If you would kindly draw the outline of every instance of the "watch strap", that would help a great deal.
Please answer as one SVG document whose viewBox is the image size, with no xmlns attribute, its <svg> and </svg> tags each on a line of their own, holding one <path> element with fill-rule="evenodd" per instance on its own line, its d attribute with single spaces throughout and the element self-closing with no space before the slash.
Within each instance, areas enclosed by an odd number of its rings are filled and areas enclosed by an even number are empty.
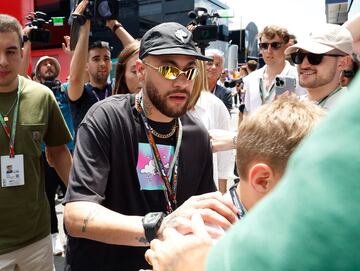
<svg viewBox="0 0 360 271">
<path fill-rule="evenodd" d="M 161 212 L 154 212 L 146 214 L 142 220 L 145 236 L 147 240 L 149 243 L 154 239 L 157 237 L 157 233 L 159 228 L 160 228 L 162 221 L 165 216 L 165 213 Z M 148 221 L 150 220 L 151 222 Z"/>
</svg>

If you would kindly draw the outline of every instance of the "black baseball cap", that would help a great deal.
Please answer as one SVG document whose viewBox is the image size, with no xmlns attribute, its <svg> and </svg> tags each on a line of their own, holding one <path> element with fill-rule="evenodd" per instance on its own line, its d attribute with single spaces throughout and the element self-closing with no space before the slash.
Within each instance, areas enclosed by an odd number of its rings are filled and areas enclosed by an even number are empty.
<svg viewBox="0 0 360 271">
<path fill-rule="evenodd" d="M 178 55 L 184 55 L 195 56 L 197 59 L 207 61 L 212 60 L 212 59 L 203 55 L 197 51 L 194 43 L 192 39 L 192 34 L 187 28 L 182 25 L 178 23 L 172 22 L 166 22 L 158 25 L 152 28 L 145 33 L 141 40 L 139 54 L 139 59 L 143 59 L 146 55 L 167 55 L 171 54 Z"/>
</svg>

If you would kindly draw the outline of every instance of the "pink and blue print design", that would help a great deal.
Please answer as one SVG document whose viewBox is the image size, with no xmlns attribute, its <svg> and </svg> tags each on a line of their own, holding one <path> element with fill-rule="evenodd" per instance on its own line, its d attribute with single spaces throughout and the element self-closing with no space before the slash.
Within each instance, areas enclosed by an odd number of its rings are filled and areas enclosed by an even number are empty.
<svg viewBox="0 0 360 271">
<path fill-rule="evenodd" d="M 137 168 L 137 172 L 141 190 L 164 190 L 164 184 L 159 174 L 155 164 L 150 144 L 146 143 L 139 143 L 139 150 Z M 159 151 L 161 158 L 163 164 L 166 172 L 169 170 L 170 164 L 173 158 L 175 149 L 174 146 L 164 145 L 158 144 L 157 147 Z"/>
</svg>

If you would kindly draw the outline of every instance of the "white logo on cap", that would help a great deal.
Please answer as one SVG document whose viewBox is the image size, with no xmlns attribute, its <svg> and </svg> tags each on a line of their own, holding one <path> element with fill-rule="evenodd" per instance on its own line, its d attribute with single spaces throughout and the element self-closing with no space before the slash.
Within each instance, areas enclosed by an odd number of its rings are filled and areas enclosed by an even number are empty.
<svg viewBox="0 0 360 271">
<path fill-rule="evenodd" d="M 175 34 L 176 38 L 178 38 L 183 44 L 184 42 L 184 37 L 185 39 L 188 35 L 184 30 L 180 29 L 176 31 Z"/>
</svg>

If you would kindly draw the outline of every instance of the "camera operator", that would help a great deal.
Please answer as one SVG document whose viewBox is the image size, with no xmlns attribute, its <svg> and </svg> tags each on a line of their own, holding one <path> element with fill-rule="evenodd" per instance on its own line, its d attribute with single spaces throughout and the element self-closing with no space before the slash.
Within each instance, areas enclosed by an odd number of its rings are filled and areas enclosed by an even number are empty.
<svg viewBox="0 0 360 271">
<path fill-rule="evenodd" d="M 89 46 L 90 20 L 84 16 L 84 12 L 88 4 L 89 0 L 83 0 L 76 8 L 73 14 L 74 20 L 79 26 L 79 37 L 74 52 L 70 66 L 70 75 L 68 89 L 68 95 L 70 102 L 75 132 L 75 134 L 80 123 L 90 107 L 97 102 L 111 95 L 112 91 L 112 86 L 106 81 L 109 75 L 112 67 L 110 49 L 107 42 L 97 41 Z M 122 45 L 125 46 L 136 40 L 123 28 L 123 26 L 116 20 L 106 20 L 106 26 L 112 29 L 117 38 L 121 41 Z M 83 70 L 87 69 L 89 77 L 89 82 L 85 84 L 85 76 Z"/>
<path fill-rule="evenodd" d="M 71 135 L 74 136 L 74 132 L 70 108 L 69 102 L 65 93 L 64 88 L 61 83 L 57 78 L 60 72 L 60 64 L 56 58 L 48 56 L 43 56 L 37 61 L 35 68 L 35 76 L 38 82 L 45 85 L 52 90 Z M 55 197 L 56 191 L 59 185 L 64 195 L 66 191 L 66 187 L 54 169 L 48 164 L 45 153 L 45 147 L 42 145 L 42 157 L 44 165 L 45 177 L 45 188 L 50 207 L 51 229 L 52 245 L 53 255 L 60 255 L 65 251 L 59 236 L 58 223 L 55 207 Z M 72 140 L 66 144 L 70 152 L 72 152 L 74 148 L 74 142 Z"/>
</svg>

